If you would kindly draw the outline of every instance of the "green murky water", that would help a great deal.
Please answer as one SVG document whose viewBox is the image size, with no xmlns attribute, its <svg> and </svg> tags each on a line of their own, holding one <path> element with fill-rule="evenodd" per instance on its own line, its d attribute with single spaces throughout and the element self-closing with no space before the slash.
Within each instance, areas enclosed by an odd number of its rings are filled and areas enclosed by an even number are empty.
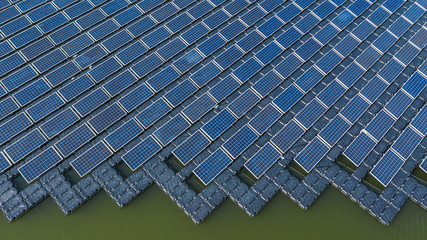
<svg viewBox="0 0 427 240">
<path fill-rule="evenodd" d="M 69 216 L 64 216 L 62 212 L 51 199 L 47 199 L 15 222 L 10 224 L 4 217 L 0 217 L 0 239 L 135 239 L 265 239 L 266 235 L 270 239 L 369 239 L 385 240 L 404 239 L 427 239 L 427 212 L 412 202 L 407 202 L 390 227 L 385 227 L 360 208 L 350 200 L 332 187 L 325 191 L 308 211 L 304 211 L 280 192 L 258 215 L 252 219 L 230 200 L 226 201 L 217 209 L 200 225 L 196 225 L 156 186 L 152 186 L 125 208 L 121 209 L 103 192 L 98 193 L 95 197 Z"/>
</svg>

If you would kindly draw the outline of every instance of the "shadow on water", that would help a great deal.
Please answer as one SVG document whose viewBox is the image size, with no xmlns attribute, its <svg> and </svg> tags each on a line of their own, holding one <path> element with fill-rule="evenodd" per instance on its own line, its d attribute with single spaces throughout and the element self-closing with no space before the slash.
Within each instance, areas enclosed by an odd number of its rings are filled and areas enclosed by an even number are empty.
<svg viewBox="0 0 427 240">
<path fill-rule="evenodd" d="M 277 194 L 256 217 L 251 218 L 229 199 L 224 202 L 201 225 L 195 225 L 157 186 L 153 186 L 121 210 L 103 190 L 71 215 L 65 216 L 50 197 L 46 199 L 33 209 L 15 222 L 10 225 L 4 217 L 0 218 L 0 225 L 1 239 L 168 239 L 172 238 L 181 239 L 262 239 L 268 236 L 272 239 L 375 239 L 381 240 L 406 239 L 424 239 L 427 234 L 427 213 L 411 201 L 407 202 L 390 227 L 385 227 L 337 190 L 331 187 L 325 191 L 309 210 L 304 211 L 282 193 Z"/>
</svg>

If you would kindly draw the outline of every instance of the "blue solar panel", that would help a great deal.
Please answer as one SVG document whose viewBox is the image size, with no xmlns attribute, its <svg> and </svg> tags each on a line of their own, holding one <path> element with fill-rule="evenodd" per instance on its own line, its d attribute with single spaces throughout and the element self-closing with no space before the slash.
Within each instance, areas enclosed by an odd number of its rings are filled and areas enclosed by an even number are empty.
<svg viewBox="0 0 427 240">
<path fill-rule="evenodd" d="M 27 66 L 22 68 L 14 73 L 2 79 L 2 83 L 6 88 L 9 91 L 11 91 L 26 83 L 31 80 L 37 76 L 37 74 L 33 68 L 29 66 Z"/>
<path fill-rule="evenodd" d="M 388 86 L 384 81 L 379 78 L 380 77 L 375 76 L 372 80 L 370 80 L 366 86 L 365 86 L 361 92 L 361 95 L 371 102 L 375 102 L 378 98 L 385 90 Z"/>
<path fill-rule="evenodd" d="M 306 92 L 307 92 L 317 84 L 323 77 L 324 76 L 320 71 L 313 67 L 311 67 L 298 78 L 295 83 L 299 88 Z"/>
<path fill-rule="evenodd" d="M 393 82 L 402 71 L 403 71 L 404 67 L 398 62 L 394 59 L 393 59 L 383 68 L 382 68 L 378 74 L 381 77 L 389 83 Z"/>
<path fill-rule="evenodd" d="M 0 144 L 2 144 L 9 140 L 13 137 L 20 133 L 30 126 L 32 122 L 28 118 L 24 113 L 21 113 L 8 121 L 4 123 L 0 126 Z"/>
<path fill-rule="evenodd" d="M 34 122 L 36 122 L 40 120 L 46 116 L 54 111 L 59 109 L 65 102 L 61 99 L 57 93 L 54 93 L 26 110 L 28 114 Z"/>
<path fill-rule="evenodd" d="M 233 161 L 224 152 L 222 149 L 219 149 L 213 153 L 210 157 L 200 164 L 197 168 L 193 170 L 194 174 L 206 185 L 207 185 L 226 168 Z"/>
<path fill-rule="evenodd" d="M 331 107 L 346 91 L 346 89 L 339 83 L 335 80 L 334 79 L 317 97 L 322 103 L 328 107 Z"/>
<path fill-rule="evenodd" d="M 228 107 L 228 108 L 233 114 L 239 118 L 241 117 L 255 105 L 260 99 L 251 89 L 246 90 L 241 96 L 232 102 Z"/>
<path fill-rule="evenodd" d="M 137 79 L 131 72 L 127 70 L 114 78 L 110 80 L 110 81 L 103 85 L 103 87 L 108 94 L 112 97 L 116 96 L 120 93 L 125 89 L 137 81 Z"/>
<path fill-rule="evenodd" d="M 409 78 L 407 82 L 403 85 L 402 89 L 406 91 L 408 93 L 414 98 L 416 98 L 421 92 L 425 87 L 427 84 L 427 79 L 425 78 L 420 74 L 416 72 L 411 78 Z"/>
<path fill-rule="evenodd" d="M 370 104 L 361 97 L 358 95 L 356 95 L 341 112 L 341 115 L 347 119 L 350 123 L 354 124 L 361 116 L 367 109 L 370 105 Z"/>
<path fill-rule="evenodd" d="M 173 89 L 164 95 L 165 100 L 173 107 L 176 107 L 198 90 L 198 89 L 191 81 L 187 79 L 181 83 Z"/>
<path fill-rule="evenodd" d="M 122 157 L 123 161 L 134 171 L 135 170 L 152 157 L 159 151 L 160 151 L 162 147 L 161 146 L 152 136 L 149 136 L 128 152 L 124 155 Z"/>
<path fill-rule="evenodd" d="M 293 120 L 287 124 L 271 139 L 271 143 L 283 153 L 287 151 L 305 132 L 303 128 Z"/>
<path fill-rule="evenodd" d="M 55 146 L 64 157 L 68 156 L 84 145 L 86 143 L 96 136 L 90 128 L 85 124 L 84 124 L 72 132 L 55 144 Z"/>
<path fill-rule="evenodd" d="M 216 102 L 207 94 L 205 94 L 193 102 L 181 112 L 190 120 L 190 122 L 194 123 L 210 110 L 216 105 Z"/>
<path fill-rule="evenodd" d="M 18 109 L 19 109 L 19 107 L 15 101 L 11 98 L 10 97 L 0 102 L 0 119 L 2 119 Z"/>
<path fill-rule="evenodd" d="M 76 79 L 59 90 L 59 94 L 68 102 L 75 98 L 82 93 L 90 88 L 95 85 L 93 81 L 86 75 L 84 75 Z"/>
<path fill-rule="evenodd" d="M 277 74 L 272 71 L 271 71 L 255 83 L 252 87 L 260 96 L 265 97 L 272 91 L 283 81 Z"/>
<path fill-rule="evenodd" d="M 208 91 L 211 96 L 218 102 L 220 102 L 226 98 L 228 96 L 241 85 L 239 83 L 236 79 L 229 75 Z"/>
<path fill-rule="evenodd" d="M 258 136 L 251 128 L 246 125 L 242 128 L 226 142 L 223 145 L 224 150 L 234 159 L 236 158 L 255 141 L 258 137 Z"/>
<path fill-rule="evenodd" d="M 237 119 L 226 109 L 222 111 L 202 127 L 202 131 L 212 140 L 214 140 L 219 136 L 233 124 Z"/>
<path fill-rule="evenodd" d="M 108 100 L 109 100 L 109 96 L 101 89 L 99 88 L 88 95 L 73 105 L 73 107 L 80 116 L 83 117 L 89 114 L 90 112 L 98 107 L 104 103 Z"/>
<path fill-rule="evenodd" d="M 214 63 L 210 62 L 192 75 L 191 78 L 191 79 L 199 88 L 207 84 L 208 82 L 221 73 L 221 71 L 219 67 L 217 67 Z"/>
<path fill-rule="evenodd" d="M 71 108 L 67 108 L 67 109 L 53 117 L 48 121 L 44 123 L 40 126 L 40 128 L 45 135 L 50 139 L 57 135 L 75 123 L 80 119 L 77 115 Z"/>
<path fill-rule="evenodd" d="M 195 133 L 180 145 L 173 151 L 173 153 L 180 162 L 185 165 L 195 158 L 198 154 L 206 148 L 211 142 L 207 137 L 199 131 Z"/>
<path fill-rule="evenodd" d="M 46 143 L 46 140 L 38 129 L 36 129 L 25 136 L 19 140 L 15 142 L 4 150 L 5 153 L 13 163 L 15 163 L 19 161 L 26 156 L 37 149 L 43 144 Z"/>
<path fill-rule="evenodd" d="M 73 161 L 70 164 L 81 177 L 85 175 L 108 158 L 108 157 L 112 155 L 111 151 L 103 142 L 99 142 L 77 158 Z"/>
<path fill-rule="evenodd" d="M 177 137 L 190 126 L 190 123 L 180 114 L 173 118 L 161 127 L 156 131 L 153 134 L 159 141 L 164 147 Z"/>
<path fill-rule="evenodd" d="M 50 86 L 42 79 L 39 80 L 26 87 L 15 94 L 14 95 L 15 100 L 22 106 L 26 105 L 37 98 L 38 97 L 50 90 Z"/>
<path fill-rule="evenodd" d="M 271 127 L 282 115 L 280 111 L 275 107 L 271 104 L 269 104 L 248 123 L 256 132 L 257 134 L 261 135 Z"/>
<path fill-rule="evenodd" d="M 355 139 L 344 152 L 344 155 L 357 166 L 359 166 L 362 162 L 374 148 L 376 144 L 376 142 L 369 137 L 365 132 L 363 132 L 359 135 L 355 138 Z"/>
<path fill-rule="evenodd" d="M 295 119 L 300 123 L 307 129 L 311 127 L 326 111 L 327 109 L 321 104 L 316 100 L 314 100 L 308 104 L 300 113 L 296 115 Z"/>
<path fill-rule="evenodd" d="M 156 121 L 167 114 L 171 109 L 171 108 L 163 99 L 159 99 L 159 100 L 153 103 L 148 107 L 144 109 L 141 113 L 136 116 L 136 118 L 141 124 L 144 128 L 147 128 L 151 126 Z"/>
<path fill-rule="evenodd" d="M 416 132 L 410 128 L 406 128 L 392 146 L 393 150 L 394 150 L 403 157 L 406 161 L 409 157 L 422 140 L 423 138 Z"/>
<path fill-rule="evenodd" d="M 0 153 L 0 172 L 4 172 L 5 170 L 11 166 L 11 164 L 3 154 L 4 153 Z"/>
<path fill-rule="evenodd" d="M 155 92 L 158 92 L 171 83 L 179 77 L 179 73 L 171 67 L 169 66 L 148 80 L 147 83 Z"/>
<path fill-rule="evenodd" d="M 44 173 L 53 167 L 62 160 L 62 158 L 53 147 L 50 147 L 22 166 L 18 169 L 21 174 L 28 183 L 32 182 Z"/>
<path fill-rule="evenodd" d="M 406 94 L 402 91 L 398 91 L 393 97 L 387 104 L 385 107 L 395 118 L 399 118 L 403 113 L 409 106 L 413 100 Z"/>
<path fill-rule="evenodd" d="M 326 126 L 319 134 L 320 137 L 327 143 L 331 146 L 334 146 L 339 140 L 348 130 L 351 126 L 351 125 L 344 120 L 344 119 L 339 116 L 337 116 L 330 122 Z"/>
<path fill-rule="evenodd" d="M 388 114 L 387 114 L 384 110 L 380 111 L 368 125 L 365 130 L 370 134 L 378 141 L 382 140 L 381 139 L 392 126 L 395 122 L 395 120 Z"/>
<path fill-rule="evenodd" d="M 282 52 L 282 50 L 276 43 L 272 42 L 255 55 L 259 61 L 265 65 L 266 65 L 272 61 L 275 58 Z"/>
<path fill-rule="evenodd" d="M 134 109 L 139 106 L 154 94 L 146 84 L 141 84 L 141 85 L 137 87 L 123 97 L 119 100 L 120 105 L 128 112 L 132 111 Z"/>
<path fill-rule="evenodd" d="M 400 169 L 404 163 L 404 161 L 398 157 L 395 153 L 391 151 L 387 151 L 387 152 L 379 161 L 370 172 L 382 185 L 387 186 Z"/>
<path fill-rule="evenodd" d="M 347 56 L 360 44 L 358 40 L 356 40 L 353 36 L 349 35 L 339 42 L 334 48 L 337 52 L 343 56 Z"/>
<path fill-rule="evenodd" d="M 111 149 L 115 152 L 119 150 L 122 147 L 141 133 L 142 133 L 143 129 L 134 119 L 131 119 L 106 137 L 105 136 L 105 141 Z"/>
<path fill-rule="evenodd" d="M 337 54 L 333 51 L 329 51 L 323 58 L 319 60 L 316 64 L 319 68 L 321 70 L 326 74 L 328 73 L 339 64 L 340 61 L 341 63 L 342 58 Z"/>
<path fill-rule="evenodd" d="M 425 121 L 425 120 L 427 116 L 427 107 L 423 107 L 418 113 L 411 123 L 412 126 L 425 136 L 427 133 L 427 121 Z"/>
<path fill-rule="evenodd" d="M 320 161 L 326 154 L 329 150 L 329 147 L 320 140 L 316 138 L 308 144 L 295 158 L 295 162 L 299 164 L 306 172 L 310 172 Z"/>
<path fill-rule="evenodd" d="M 273 102 L 276 106 L 284 112 L 287 112 L 304 94 L 293 85 L 291 85 L 276 98 Z"/>
<path fill-rule="evenodd" d="M 216 58 L 215 57 L 215 61 L 221 68 L 225 69 L 229 67 L 235 62 L 243 56 L 243 54 L 236 46 L 232 46 L 232 47 L 228 49 Z"/>
<path fill-rule="evenodd" d="M 88 122 L 90 125 L 95 131 L 95 132 L 99 134 L 113 124 L 126 115 L 126 112 L 117 104 L 113 104 L 95 116 L 90 120 Z"/>
<path fill-rule="evenodd" d="M 245 163 L 245 167 L 258 179 L 280 158 L 281 154 L 269 143 L 268 143 L 262 147 L 254 156 Z"/>
</svg>

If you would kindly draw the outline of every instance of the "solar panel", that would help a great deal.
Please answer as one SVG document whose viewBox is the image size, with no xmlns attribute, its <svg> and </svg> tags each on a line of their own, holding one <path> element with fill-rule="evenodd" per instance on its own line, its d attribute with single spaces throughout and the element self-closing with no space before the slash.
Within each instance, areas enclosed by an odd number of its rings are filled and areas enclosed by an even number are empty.
<svg viewBox="0 0 427 240">
<path fill-rule="evenodd" d="M 159 151 L 161 150 L 161 145 L 151 136 L 149 136 L 128 152 L 124 155 L 122 157 L 123 161 L 128 165 L 130 169 L 135 170 L 152 157 Z"/>
<path fill-rule="evenodd" d="M 308 104 L 295 118 L 298 122 L 302 124 L 305 128 L 306 129 L 310 128 L 324 113 L 326 109 L 319 101 L 315 100 L 314 100 Z"/>
<path fill-rule="evenodd" d="M 229 128 L 237 119 L 226 109 L 225 109 L 219 113 L 212 119 L 201 128 L 204 133 L 212 140 L 214 140 Z"/>
<path fill-rule="evenodd" d="M 139 114 L 135 117 L 145 129 L 149 127 L 156 121 L 162 117 L 171 110 L 171 108 L 163 99 L 159 99 L 159 100 L 153 103 L 148 107 L 146 108 Z"/>
<path fill-rule="evenodd" d="M 168 144 L 177 137 L 190 126 L 190 123 L 180 114 L 179 114 L 166 123 L 156 131 L 153 134 L 160 143 L 164 146 Z"/>
<path fill-rule="evenodd" d="M 77 115 L 71 108 L 68 108 L 65 110 L 53 117 L 48 121 L 44 123 L 40 126 L 40 130 L 50 139 L 51 139 L 69 127 L 75 123 L 80 119 Z"/>
<path fill-rule="evenodd" d="M 287 124 L 271 139 L 271 143 L 283 153 L 287 151 L 304 133 L 305 131 L 302 127 L 293 120 Z"/>
<path fill-rule="evenodd" d="M 371 135 L 378 141 L 381 139 L 392 126 L 395 122 L 395 120 L 388 114 L 383 110 L 379 112 L 369 124 L 366 128 L 366 131 Z"/>
<path fill-rule="evenodd" d="M 362 162 L 368 155 L 376 145 L 376 142 L 369 137 L 365 132 L 360 133 L 355 139 L 344 152 L 344 155 L 357 166 L 359 166 Z"/>
<path fill-rule="evenodd" d="M 191 123 L 194 123 L 210 110 L 216 105 L 216 102 L 207 94 L 205 94 L 193 102 L 187 107 L 182 111 L 186 118 L 190 120 Z"/>
<path fill-rule="evenodd" d="M 68 156 L 81 147 L 86 143 L 96 136 L 93 132 L 87 125 L 88 124 L 83 124 L 83 125 L 79 127 L 70 133 L 65 137 L 55 144 L 55 146 L 64 157 Z"/>
<path fill-rule="evenodd" d="M 282 116 L 281 112 L 275 107 L 271 104 L 269 104 L 248 123 L 256 132 L 258 135 L 262 135 L 264 132 Z"/>
<path fill-rule="evenodd" d="M 229 165 L 232 161 L 222 149 L 219 149 L 215 152 L 208 158 L 194 169 L 193 172 L 206 186 Z"/>
<path fill-rule="evenodd" d="M 395 153 L 391 151 L 387 151 L 387 152 L 377 163 L 371 171 L 371 175 L 375 177 L 383 186 L 387 186 L 400 169 L 404 163 L 404 161 L 398 157 Z"/>
<path fill-rule="evenodd" d="M 327 152 L 328 152 L 330 148 L 320 140 L 316 138 L 308 144 L 296 157 L 294 160 L 297 163 L 307 172 L 309 172 L 319 163 L 323 156 L 325 156 Z"/>
<path fill-rule="evenodd" d="M 62 158 L 56 151 L 53 147 L 50 147 L 22 166 L 18 169 L 18 170 L 23 177 L 27 182 L 28 183 L 30 183 L 39 177 L 44 173 L 53 167 L 62 160 Z"/>
<path fill-rule="evenodd" d="M 328 124 L 319 134 L 319 135 L 325 142 L 329 144 L 329 146 L 334 146 L 338 141 L 348 130 L 351 126 L 351 125 L 344 120 L 344 119 L 339 116 L 338 116 L 328 123 Z"/>
<path fill-rule="evenodd" d="M 74 168 L 74 169 L 81 177 L 84 176 L 97 166 L 107 159 L 108 157 L 112 155 L 111 151 L 103 142 L 99 142 L 91 148 L 77 158 L 69 164 Z"/>
<path fill-rule="evenodd" d="M 180 162 L 185 165 L 195 158 L 198 154 L 206 148 L 211 142 L 208 138 L 203 135 L 200 131 L 197 131 L 173 151 L 173 153 Z"/>
<path fill-rule="evenodd" d="M 268 143 L 262 147 L 254 156 L 245 163 L 245 167 L 258 179 L 280 158 L 281 154 L 269 143 Z"/>
<path fill-rule="evenodd" d="M 239 118 L 241 117 L 255 105 L 260 99 L 251 89 L 246 90 L 241 96 L 232 102 L 228 107 L 228 108 L 233 114 Z"/>
<path fill-rule="evenodd" d="M 113 104 L 95 116 L 90 120 L 88 122 L 90 125 L 95 131 L 95 132 L 99 134 L 113 124 L 126 115 L 126 112 L 117 104 Z"/>
<path fill-rule="evenodd" d="M 246 125 L 242 128 L 226 142 L 223 145 L 224 150 L 234 159 L 236 158 L 255 141 L 258 137 L 258 136 L 251 128 Z"/>
<path fill-rule="evenodd" d="M 25 136 L 19 140 L 15 142 L 4 150 L 5 153 L 13 163 L 15 163 L 19 161 L 26 156 L 37 149 L 38 148 L 43 144 L 46 143 L 46 140 L 38 129 L 36 129 Z"/>
<path fill-rule="evenodd" d="M 133 119 L 131 119 L 116 130 L 108 135 L 104 140 L 108 145 L 114 152 L 118 151 L 119 149 L 143 132 L 143 128 Z"/>
</svg>

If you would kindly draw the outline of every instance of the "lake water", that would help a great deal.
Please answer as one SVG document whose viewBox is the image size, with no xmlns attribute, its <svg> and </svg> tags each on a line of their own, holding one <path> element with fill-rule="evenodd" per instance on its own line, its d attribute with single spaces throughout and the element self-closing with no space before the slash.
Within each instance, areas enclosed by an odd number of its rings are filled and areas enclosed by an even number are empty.
<svg viewBox="0 0 427 240">
<path fill-rule="evenodd" d="M 414 240 L 427 238 L 427 212 L 409 200 L 390 226 L 385 227 L 341 193 L 333 187 L 328 188 L 313 205 L 307 211 L 303 210 L 282 193 L 277 194 L 256 217 L 251 218 L 229 199 L 221 205 L 200 225 L 195 225 L 176 204 L 164 194 L 157 186 L 153 185 L 145 192 L 124 208 L 119 208 L 105 192 L 100 192 L 93 198 L 69 216 L 65 216 L 52 199 L 48 198 L 18 220 L 9 224 L 5 217 L 0 217 L 0 239 L 155 239 L 262 239 L 267 236 L 271 239 L 347 239 L 373 239 L 380 240 L 409 239 Z"/>
</svg>

